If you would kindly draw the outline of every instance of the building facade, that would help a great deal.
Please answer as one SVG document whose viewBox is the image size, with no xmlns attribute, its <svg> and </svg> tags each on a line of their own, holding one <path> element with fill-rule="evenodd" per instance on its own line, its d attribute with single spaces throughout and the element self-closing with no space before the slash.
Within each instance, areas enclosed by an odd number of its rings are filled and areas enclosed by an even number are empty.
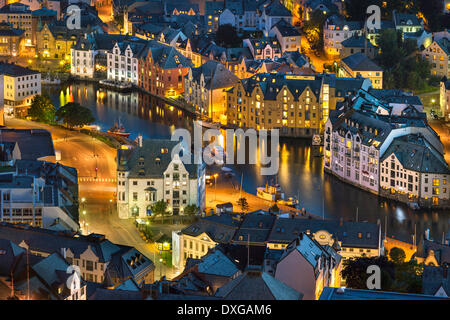
<svg viewBox="0 0 450 320">
<path fill-rule="evenodd" d="M 177 146 L 178 142 L 167 140 L 140 140 L 140 144 L 135 149 L 127 150 L 118 150 L 117 185 L 117 208 L 120 219 L 135 218 L 146 218 L 153 215 L 151 208 L 154 203 L 160 201 L 166 202 L 168 211 L 173 215 L 182 215 L 184 208 L 188 205 L 195 205 L 202 211 L 205 207 L 205 169 L 203 164 L 184 164 L 179 156 L 175 155 L 172 160 L 171 156 L 172 150 Z"/>
<path fill-rule="evenodd" d="M 40 72 L 36 71 L 13 64 L 5 63 L 0 63 L 0 74 L 3 75 L 3 86 L 4 94 L 3 94 L 5 106 L 4 110 L 5 114 L 25 116 L 34 96 L 41 94 L 41 76 Z"/>
<path fill-rule="evenodd" d="M 186 101 L 194 106 L 195 110 L 206 116 L 211 118 L 215 122 L 227 123 L 226 114 L 226 91 L 235 85 L 240 79 L 230 71 L 222 64 L 216 61 L 210 60 L 198 68 L 191 68 L 188 74 L 185 78 L 185 97 Z"/>
</svg>

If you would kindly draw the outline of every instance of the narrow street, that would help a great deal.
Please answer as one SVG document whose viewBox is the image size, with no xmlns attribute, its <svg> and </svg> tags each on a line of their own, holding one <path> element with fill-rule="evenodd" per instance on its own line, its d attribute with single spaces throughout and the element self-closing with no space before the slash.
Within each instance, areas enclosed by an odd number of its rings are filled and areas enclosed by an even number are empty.
<svg viewBox="0 0 450 320">
<path fill-rule="evenodd" d="M 170 279 L 173 275 L 173 271 L 167 268 L 159 262 L 158 251 L 155 245 L 144 242 L 132 221 L 119 219 L 116 212 L 116 205 L 114 197 L 116 186 L 115 178 L 116 174 L 116 150 L 96 139 L 84 134 L 36 122 L 13 118 L 6 118 L 6 128 L 36 128 L 49 130 L 52 134 L 55 150 L 61 152 L 61 164 L 77 168 L 79 180 L 80 214 L 80 224 L 84 232 L 104 234 L 111 242 L 135 247 L 154 262 L 156 267 L 155 278 L 165 274 Z M 98 168 L 97 175 L 95 168 Z M 85 202 L 80 201 L 84 198 Z"/>
</svg>

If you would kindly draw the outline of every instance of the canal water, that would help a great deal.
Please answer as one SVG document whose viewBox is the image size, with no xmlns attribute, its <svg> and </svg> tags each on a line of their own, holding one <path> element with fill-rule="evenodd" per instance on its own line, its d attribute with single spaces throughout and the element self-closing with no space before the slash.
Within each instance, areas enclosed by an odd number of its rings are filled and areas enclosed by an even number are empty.
<svg viewBox="0 0 450 320">
<path fill-rule="evenodd" d="M 231 166 L 238 181 L 243 177 L 243 190 L 255 194 L 257 186 L 264 186 L 266 182 L 278 182 L 287 196 L 294 196 L 300 198 L 300 206 L 313 213 L 328 218 L 377 222 L 381 223 L 383 232 L 398 239 L 411 242 L 415 229 L 417 233 L 418 241 L 428 228 L 432 237 L 437 240 L 441 240 L 443 236 L 449 237 L 450 211 L 413 211 L 403 204 L 385 200 L 349 185 L 323 172 L 323 157 L 318 157 L 310 144 L 310 140 L 296 139 L 280 139 L 280 166 L 277 181 L 261 176 L 259 165 L 239 165 Z M 170 106 L 158 99 L 142 93 L 123 94 L 107 90 L 102 90 L 94 83 L 76 83 L 65 87 L 53 86 L 43 86 L 42 92 L 49 94 L 50 98 L 57 107 L 68 102 L 77 102 L 91 109 L 102 131 L 106 131 L 118 119 L 131 134 L 130 138 L 135 139 L 140 133 L 145 138 L 170 138 L 172 132 L 177 128 L 186 128 L 192 130 L 193 120 L 187 113 Z"/>
</svg>

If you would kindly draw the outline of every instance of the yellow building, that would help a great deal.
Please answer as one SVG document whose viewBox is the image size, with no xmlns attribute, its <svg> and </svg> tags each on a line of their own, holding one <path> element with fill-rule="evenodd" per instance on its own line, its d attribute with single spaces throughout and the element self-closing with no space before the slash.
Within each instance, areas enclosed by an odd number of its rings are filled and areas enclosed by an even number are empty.
<svg viewBox="0 0 450 320">
<path fill-rule="evenodd" d="M 340 62 L 339 77 L 356 77 L 360 76 L 368 79 L 372 82 L 372 86 L 376 89 L 382 89 L 383 79 L 383 70 L 371 60 L 366 56 L 360 52 L 359 52 L 342 59 Z"/>
<path fill-rule="evenodd" d="M 70 30 L 63 25 L 51 25 L 45 24 L 36 34 L 37 42 L 36 46 L 37 50 L 37 54 L 44 58 L 57 59 L 64 60 L 70 62 L 71 50 L 72 46 L 80 35 L 80 31 L 74 30 Z"/>
<path fill-rule="evenodd" d="M 432 44 L 422 51 L 422 57 L 430 63 L 431 67 L 431 74 L 437 76 L 442 77 L 444 76 L 448 78 L 450 73 L 448 72 L 450 71 L 448 65 L 450 49 L 450 39 L 446 38 L 442 38 L 432 42 Z"/>
<path fill-rule="evenodd" d="M 185 78 L 185 97 L 187 102 L 193 105 L 196 111 L 205 116 L 212 119 L 215 122 L 227 123 L 226 114 L 226 91 L 239 82 L 239 78 L 230 71 L 222 64 L 216 61 L 211 60 L 197 68 L 191 68 L 188 74 Z"/>
</svg>

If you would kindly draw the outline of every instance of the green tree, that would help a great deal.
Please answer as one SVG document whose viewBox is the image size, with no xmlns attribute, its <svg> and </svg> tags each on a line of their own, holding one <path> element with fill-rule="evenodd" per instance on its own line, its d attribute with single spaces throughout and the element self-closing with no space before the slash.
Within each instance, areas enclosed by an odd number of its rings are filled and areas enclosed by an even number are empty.
<svg viewBox="0 0 450 320">
<path fill-rule="evenodd" d="M 192 204 L 190 205 L 186 205 L 188 206 L 184 207 L 184 214 L 188 216 L 193 216 L 198 213 L 199 209 L 196 205 Z"/>
<path fill-rule="evenodd" d="M 276 203 L 269 208 L 269 212 L 278 213 L 280 211 Z"/>
<path fill-rule="evenodd" d="M 238 35 L 236 31 L 236 28 L 230 24 L 219 25 L 217 32 L 216 33 L 216 40 L 218 45 L 221 46 L 229 48 L 234 47 L 241 47 L 242 45 L 242 41 L 240 37 Z"/>
<path fill-rule="evenodd" d="M 237 203 L 241 209 L 242 213 L 244 213 L 249 210 L 249 206 L 246 198 L 244 197 L 238 199 Z"/>
<path fill-rule="evenodd" d="M 381 51 L 376 59 L 378 63 L 384 70 L 383 79 L 383 87 L 387 89 L 396 88 L 415 90 L 419 90 L 423 89 L 428 85 L 427 81 L 430 81 L 431 77 L 430 72 L 431 66 L 427 61 L 416 55 L 418 49 L 416 43 L 409 40 L 403 41 L 401 33 L 393 29 L 386 29 L 381 32 L 377 43 Z"/>
<path fill-rule="evenodd" d="M 391 290 L 400 292 L 415 293 L 422 293 L 422 283 L 423 265 L 419 265 L 415 260 L 410 260 L 412 261 L 395 264 L 395 280 L 391 286 Z"/>
<path fill-rule="evenodd" d="M 325 14 L 320 10 L 314 10 L 310 15 L 310 19 L 304 22 L 303 30 L 310 45 L 312 50 L 317 54 L 321 54 L 324 48 L 323 35 L 323 26 L 325 21 L 330 15 L 331 13 Z"/>
<path fill-rule="evenodd" d="M 151 209 L 155 217 L 156 216 L 161 216 L 164 221 L 164 217 L 169 214 L 168 210 L 167 209 L 167 203 L 163 200 L 159 200 L 151 205 Z"/>
<path fill-rule="evenodd" d="M 36 95 L 32 100 L 30 108 L 28 110 L 28 115 L 42 122 L 47 123 L 54 123 L 56 114 L 56 109 L 52 103 L 48 95 Z"/>
<path fill-rule="evenodd" d="M 397 247 L 393 247 L 389 252 L 389 258 L 396 264 L 400 264 L 404 262 L 406 258 L 406 255 L 403 249 Z"/>
<path fill-rule="evenodd" d="M 62 120 L 64 124 L 71 128 L 78 126 L 88 125 L 94 122 L 96 120 L 92 114 L 91 110 L 76 103 L 70 102 L 65 105 L 60 107 L 56 112 L 56 116 L 58 121 Z"/>
<path fill-rule="evenodd" d="M 381 290 L 388 290 L 391 288 L 392 284 L 395 274 L 394 263 L 390 261 L 384 256 L 378 257 L 362 257 L 352 258 L 345 260 L 341 275 L 345 279 L 347 287 L 358 289 L 367 289 L 367 280 L 370 275 L 367 272 L 367 268 L 371 265 L 376 265 L 380 267 L 381 273 Z"/>
</svg>

